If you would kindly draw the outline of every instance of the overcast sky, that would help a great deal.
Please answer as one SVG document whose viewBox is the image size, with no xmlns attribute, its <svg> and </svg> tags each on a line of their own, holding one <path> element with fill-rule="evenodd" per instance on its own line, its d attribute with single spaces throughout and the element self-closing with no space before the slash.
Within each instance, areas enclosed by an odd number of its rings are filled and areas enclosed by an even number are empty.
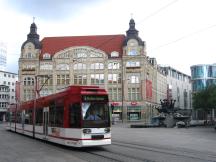
<svg viewBox="0 0 216 162">
<path fill-rule="evenodd" d="M 129 21 L 132 16 L 135 21 L 137 30 L 139 30 L 139 35 L 146 43 L 147 56 L 157 58 L 157 64 L 168 65 L 186 74 L 190 74 L 190 66 L 197 64 L 211 64 L 216 63 L 216 0 L 0 0 L 0 18 L 1 22 L 0 29 L 0 42 L 5 42 L 7 45 L 7 71 L 18 73 L 18 59 L 21 52 L 21 44 L 25 41 L 30 30 L 30 26 L 33 21 L 33 17 L 35 17 L 35 22 L 39 30 L 37 30 L 41 41 L 44 37 L 51 36 L 66 36 L 124 34 L 129 27 Z"/>
</svg>

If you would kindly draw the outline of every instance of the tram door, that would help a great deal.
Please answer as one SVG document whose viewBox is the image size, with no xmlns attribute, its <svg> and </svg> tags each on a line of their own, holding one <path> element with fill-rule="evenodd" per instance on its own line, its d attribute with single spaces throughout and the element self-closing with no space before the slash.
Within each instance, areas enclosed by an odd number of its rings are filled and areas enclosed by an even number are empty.
<svg viewBox="0 0 216 162">
<path fill-rule="evenodd" d="M 26 117 L 25 112 L 25 111 L 24 109 L 20 115 L 21 115 L 21 116 L 22 130 L 24 134 L 24 128 L 26 118 L 25 120 Z"/>
<path fill-rule="evenodd" d="M 49 107 L 44 107 L 43 112 L 43 132 L 45 136 L 45 139 L 47 137 L 48 133 L 48 129 L 49 115 Z"/>
</svg>

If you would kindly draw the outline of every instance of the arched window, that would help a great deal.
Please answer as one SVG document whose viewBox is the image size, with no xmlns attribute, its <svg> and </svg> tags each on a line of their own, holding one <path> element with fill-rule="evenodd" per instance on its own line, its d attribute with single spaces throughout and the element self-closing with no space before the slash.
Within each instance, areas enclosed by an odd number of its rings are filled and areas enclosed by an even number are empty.
<svg viewBox="0 0 216 162">
<path fill-rule="evenodd" d="M 119 53 L 117 51 L 113 51 L 112 53 L 111 51 L 111 57 L 119 57 Z"/>
<path fill-rule="evenodd" d="M 27 55 L 27 58 L 33 58 L 33 55 L 30 51 Z"/>
<path fill-rule="evenodd" d="M 45 53 L 43 56 L 43 59 L 51 59 L 51 55 L 49 53 Z"/>
<path fill-rule="evenodd" d="M 25 79 L 24 77 L 24 85 L 26 86 L 30 86 L 34 85 L 34 78 L 30 77 L 26 77 Z"/>
</svg>

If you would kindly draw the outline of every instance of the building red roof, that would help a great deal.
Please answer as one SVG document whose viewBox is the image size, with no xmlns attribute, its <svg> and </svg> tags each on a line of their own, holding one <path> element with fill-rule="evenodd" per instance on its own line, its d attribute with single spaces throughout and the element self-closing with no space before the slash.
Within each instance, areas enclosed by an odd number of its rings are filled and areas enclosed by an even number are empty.
<svg viewBox="0 0 216 162">
<path fill-rule="evenodd" d="M 103 51 L 109 55 L 112 51 L 116 51 L 119 52 L 120 56 L 121 56 L 123 52 L 122 50 L 123 44 L 125 37 L 125 35 L 97 35 L 95 36 L 75 36 L 55 37 L 46 37 L 41 41 L 42 47 L 41 53 L 42 55 L 46 53 L 53 55 L 57 52 L 63 50 L 63 49 L 75 46 L 89 46 L 94 48 L 99 49 Z"/>
</svg>

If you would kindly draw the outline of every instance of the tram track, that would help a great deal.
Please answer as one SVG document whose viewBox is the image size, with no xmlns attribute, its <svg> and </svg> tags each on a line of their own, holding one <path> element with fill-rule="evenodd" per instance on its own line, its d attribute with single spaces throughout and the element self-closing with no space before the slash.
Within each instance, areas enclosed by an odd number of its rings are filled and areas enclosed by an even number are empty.
<svg viewBox="0 0 216 162">
<path fill-rule="evenodd" d="M 188 158 L 194 160 L 207 161 L 212 162 L 216 162 L 216 155 L 211 154 L 208 152 L 195 151 L 193 150 L 182 148 L 173 148 L 152 146 L 140 144 L 136 144 L 128 142 L 116 141 L 112 141 L 112 145 L 119 147 L 122 147 L 127 148 L 133 150 L 146 151 L 151 152 L 168 155 L 173 156 L 180 158 Z"/>
<path fill-rule="evenodd" d="M 94 147 L 80 148 L 69 148 L 69 147 L 56 144 L 45 141 L 37 140 L 50 145 L 46 145 L 49 147 L 55 146 L 57 149 L 63 153 L 71 154 L 71 153 L 78 158 L 79 158 L 85 161 L 92 162 L 102 162 L 100 161 L 109 162 L 147 162 L 160 161 L 164 161 L 163 159 L 159 160 L 154 160 L 154 158 L 147 158 L 144 156 L 139 156 L 131 152 L 152 152 L 177 157 L 180 159 L 184 159 L 185 158 L 190 159 L 194 161 L 201 161 L 216 162 L 216 156 L 206 152 L 201 152 L 187 149 L 177 148 L 165 147 L 155 146 L 140 144 L 133 143 L 122 141 L 117 141 L 113 140 L 112 145 L 99 147 L 101 146 Z M 130 153 L 124 150 L 126 149 L 130 149 Z"/>
<path fill-rule="evenodd" d="M 73 148 L 41 140 L 28 140 L 32 137 L 26 138 L 22 140 L 22 134 L 21 136 L 17 136 L 19 140 L 15 142 L 24 140 L 29 142 L 27 143 L 31 143 L 38 144 L 33 147 L 40 148 L 36 151 L 42 152 L 49 149 L 48 154 L 54 154 L 58 158 L 60 158 L 56 155 L 60 155 L 64 159 L 69 159 L 66 161 L 69 161 L 75 157 L 81 161 L 96 162 L 142 162 L 164 161 L 166 162 L 170 161 L 172 162 L 191 161 L 202 162 L 206 161 L 211 162 L 216 162 L 216 155 L 214 152 L 195 150 L 186 148 L 182 148 L 178 147 L 156 145 L 134 142 L 120 140 L 112 140 L 112 145 L 81 148 Z M 4 131 L 5 135 L 9 132 Z M 10 134 L 11 136 L 16 135 L 14 134 Z M 28 147 L 26 146 L 21 148 Z"/>
<path fill-rule="evenodd" d="M 133 156 L 123 153 L 111 151 L 110 150 L 105 148 L 105 149 L 98 151 L 99 150 L 87 151 L 87 152 L 94 155 L 113 160 L 117 162 L 133 162 L 131 161 L 136 162 L 154 162 L 148 159 L 135 157 L 137 156 L 135 155 Z"/>
<path fill-rule="evenodd" d="M 107 148 L 111 146 L 105 146 L 87 147 L 80 148 L 64 146 L 59 144 L 48 142 L 50 141 L 37 140 L 40 141 L 42 143 L 44 143 L 49 144 L 45 146 L 51 149 L 49 150 L 53 150 L 52 149 L 60 151 L 65 156 L 72 155 L 82 160 L 89 162 L 102 162 L 100 161 L 107 162 L 153 162 L 153 161 L 146 159 L 142 158 L 138 158 L 135 156 L 131 156 L 126 154 L 113 151 L 111 151 L 108 149 Z M 54 147 L 56 148 L 53 148 Z"/>
<path fill-rule="evenodd" d="M 17 135 L 21 137 L 23 137 L 25 136 L 25 138 L 30 139 L 31 142 L 37 142 L 40 144 L 45 144 L 44 147 L 51 151 L 59 151 L 64 157 L 68 157 L 68 159 L 71 155 L 76 157 L 84 161 L 93 162 L 102 162 L 100 161 L 107 162 L 150 162 L 149 160 L 136 158 L 135 156 L 129 156 L 126 154 L 120 154 L 120 153 L 107 150 L 107 147 L 110 147 L 108 146 L 87 147 L 81 148 L 70 147 L 46 141 L 39 139 L 33 139 L 32 137 L 20 134 L 14 133 Z"/>
</svg>

